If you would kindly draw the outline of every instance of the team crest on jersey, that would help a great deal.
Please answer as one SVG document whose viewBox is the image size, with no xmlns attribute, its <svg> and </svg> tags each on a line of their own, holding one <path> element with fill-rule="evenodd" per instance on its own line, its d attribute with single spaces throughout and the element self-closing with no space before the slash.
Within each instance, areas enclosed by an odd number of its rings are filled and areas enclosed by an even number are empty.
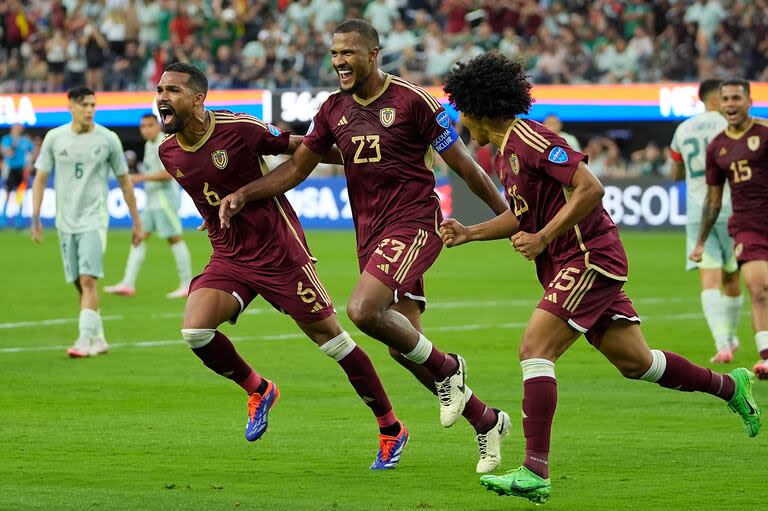
<svg viewBox="0 0 768 511">
<path fill-rule="evenodd" d="M 394 108 L 388 107 L 380 110 L 380 122 L 384 127 L 388 127 L 392 126 L 395 120 L 396 112 Z"/>
<path fill-rule="evenodd" d="M 516 175 L 518 175 L 520 170 L 519 158 L 518 157 L 515 153 L 512 153 L 509 158 L 510 165 L 512 172 Z"/>
<path fill-rule="evenodd" d="M 226 150 L 218 150 L 211 153 L 212 160 L 214 165 L 219 169 L 223 170 L 227 166 L 228 162 L 228 155 Z"/>
<path fill-rule="evenodd" d="M 758 149 L 760 144 L 760 140 L 759 136 L 755 135 L 756 136 L 750 136 L 747 141 L 747 145 L 750 150 L 755 151 Z"/>
</svg>

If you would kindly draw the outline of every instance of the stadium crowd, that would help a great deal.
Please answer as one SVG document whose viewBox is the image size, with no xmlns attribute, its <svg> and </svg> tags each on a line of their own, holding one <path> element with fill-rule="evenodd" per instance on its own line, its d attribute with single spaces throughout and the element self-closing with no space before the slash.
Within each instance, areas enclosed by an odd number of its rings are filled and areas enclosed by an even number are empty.
<svg viewBox="0 0 768 511">
<path fill-rule="evenodd" d="M 768 80 L 768 2 L 764 0 L 624 0 L 253 0 L 0 0 L 0 92 L 52 92 L 83 84 L 97 90 L 152 90 L 164 66 L 179 59 L 205 69 L 213 89 L 240 88 L 287 88 L 334 85 L 336 80 L 327 51 L 333 27 L 345 18 L 362 17 L 372 22 L 382 35 L 381 67 L 419 84 L 439 84 L 453 63 L 493 49 L 514 57 L 524 58 L 535 83 L 612 83 L 667 80 L 690 81 L 709 76 L 739 76 L 759 80 Z"/>
</svg>

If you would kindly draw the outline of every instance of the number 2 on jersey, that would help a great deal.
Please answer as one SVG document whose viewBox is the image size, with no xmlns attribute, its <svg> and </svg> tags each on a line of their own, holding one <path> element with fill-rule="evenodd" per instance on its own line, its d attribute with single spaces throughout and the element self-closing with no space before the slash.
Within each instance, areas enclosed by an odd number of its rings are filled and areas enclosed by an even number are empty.
<svg viewBox="0 0 768 511">
<path fill-rule="evenodd" d="M 357 145 L 357 146 L 353 162 L 357 164 L 368 163 L 375 163 L 381 161 L 380 136 L 378 135 L 362 135 L 351 137 L 351 141 Z M 367 157 L 362 157 L 361 155 L 366 145 L 366 141 L 368 144 L 368 150 L 376 153 Z"/>
<path fill-rule="evenodd" d="M 705 168 L 694 169 L 694 164 L 693 160 L 701 153 L 701 149 L 698 138 L 689 138 L 684 140 L 682 144 L 685 146 L 691 146 L 691 149 L 688 153 L 686 160 L 686 167 L 689 171 L 690 177 L 694 178 L 703 176 L 705 173 Z M 709 145 L 709 140 L 705 138 L 704 141 L 704 149 Z"/>
</svg>

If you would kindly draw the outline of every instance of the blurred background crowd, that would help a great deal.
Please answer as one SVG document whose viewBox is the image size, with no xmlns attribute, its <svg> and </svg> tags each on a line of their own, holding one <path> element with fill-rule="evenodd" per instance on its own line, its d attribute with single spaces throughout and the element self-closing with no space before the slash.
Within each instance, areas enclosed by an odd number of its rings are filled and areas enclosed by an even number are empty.
<svg viewBox="0 0 768 511">
<path fill-rule="evenodd" d="M 595 0 L 91 0 L 0 0 L 0 93 L 58 92 L 81 83 L 97 91 L 153 90 L 164 67 L 174 61 L 189 62 L 205 70 L 212 89 L 247 88 L 284 89 L 334 87 L 338 84 L 328 53 L 334 27 L 346 18 L 361 17 L 370 21 L 381 34 L 380 67 L 421 85 L 438 85 L 454 62 L 467 60 L 484 51 L 497 51 L 525 61 L 534 82 L 543 84 L 612 83 L 674 81 L 694 82 L 707 77 L 745 77 L 752 80 L 768 80 L 768 0 Z M 603 133 L 579 132 L 573 139 L 590 157 L 590 167 L 600 177 L 669 176 L 668 140 L 643 141 L 642 147 Z M 490 170 L 492 155 L 475 147 L 479 163 Z M 548 121 L 562 130 L 555 115 Z"/>
</svg>

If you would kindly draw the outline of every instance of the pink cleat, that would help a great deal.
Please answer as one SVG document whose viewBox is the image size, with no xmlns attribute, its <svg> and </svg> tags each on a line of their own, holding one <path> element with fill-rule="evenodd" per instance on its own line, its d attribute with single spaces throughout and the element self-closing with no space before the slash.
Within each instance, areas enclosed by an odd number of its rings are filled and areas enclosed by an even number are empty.
<svg viewBox="0 0 768 511">
<path fill-rule="evenodd" d="M 711 363 L 715 363 L 724 364 L 731 363 L 733 359 L 733 353 L 729 350 L 721 350 L 716 353 L 710 360 Z"/>
<path fill-rule="evenodd" d="M 125 296 L 129 297 L 135 295 L 135 288 L 131 287 L 119 283 L 112 286 L 106 286 L 103 290 L 107 293 L 121 296 Z"/>
<path fill-rule="evenodd" d="M 91 355 L 89 344 L 87 341 L 78 339 L 71 348 L 67 349 L 67 353 L 70 358 L 85 358 Z"/>
<path fill-rule="evenodd" d="M 768 360 L 761 360 L 754 366 L 753 371 L 756 377 L 761 380 L 768 380 Z"/>
</svg>

